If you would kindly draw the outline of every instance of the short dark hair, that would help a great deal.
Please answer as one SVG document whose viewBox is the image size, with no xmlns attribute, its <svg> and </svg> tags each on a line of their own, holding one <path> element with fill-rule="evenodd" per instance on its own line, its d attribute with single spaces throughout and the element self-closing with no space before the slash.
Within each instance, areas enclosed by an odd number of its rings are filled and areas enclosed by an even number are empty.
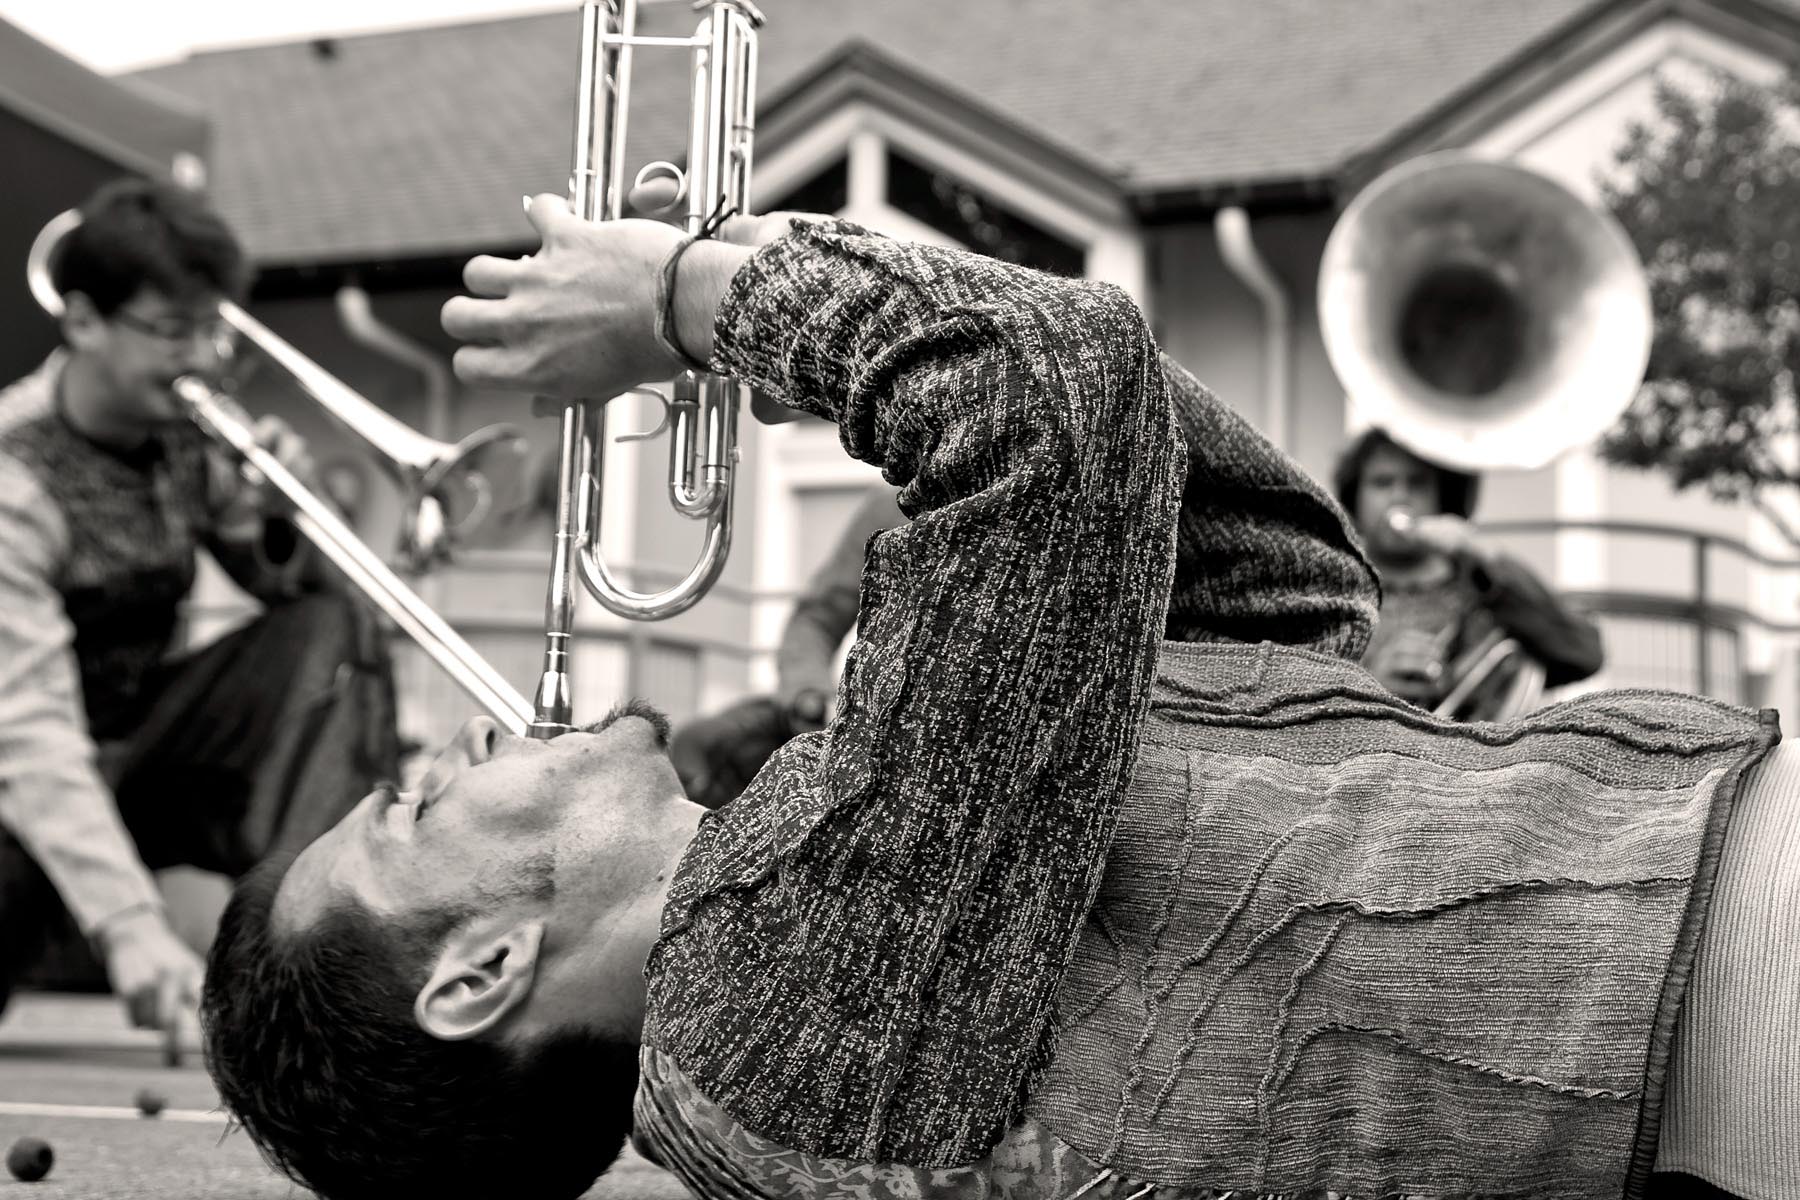
<svg viewBox="0 0 1800 1200">
<path fill-rule="evenodd" d="M 141 289 L 150 287 L 176 300 L 188 300 L 210 291 L 236 300 L 248 289 L 249 271 L 240 243 L 225 222 L 197 193 L 165 181 L 127 177 L 101 186 L 81 207 L 81 223 L 61 241 L 53 266 L 53 280 L 59 293 L 80 292 L 90 300 L 102 316 L 110 316 Z"/>
<path fill-rule="evenodd" d="M 210 953 L 201 1009 L 208 1067 L 226 1106 L 276 1168 L 329 1200 L 396 1197 L 579 1196 L 617 1158 L 628 1135 L 638 1074 L 637 1046 L 582 1030 L 560 1031 L 523 1050 L 480 1039 L 443 1042 L 417 1027 L 413 999 L 429 972 L 428 955 L 459 918 L 437 914 L 407 929 L 384 925 L 356 903 L 335 904 L 315 926 L 283 934 L 271 927 L 275 898 L 292 859 L 266 860 L 239 883 L 223 915 Z"/>
<path fill-rule="evenodd" d="M 1359 436 L 1340 456 L 1332 472 L 1333 495 L 1354 520 L 1357 513 L 1357 496 L 1364 471 L 1370 458 L 1380 449 L 1393 448 L 1411 456 L 1436 471 L 1439 483 L 1439 511 L 1466 519 L 1472 516 L 1479 494 L 1479 477 L 1435 463 L 1402 443 L 1380 427 L 1372 427 Z"/>
</svg>

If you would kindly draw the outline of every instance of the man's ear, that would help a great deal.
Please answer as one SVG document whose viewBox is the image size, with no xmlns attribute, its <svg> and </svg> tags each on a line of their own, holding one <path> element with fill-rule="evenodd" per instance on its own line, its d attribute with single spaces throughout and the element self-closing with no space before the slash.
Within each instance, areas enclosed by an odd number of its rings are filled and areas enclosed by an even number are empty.
<svg viewBox="0 0 1800 1200">
<path fill-rule="evenodd" d="M 453 933 L 443 947 L 430 976 L 415 998 L 414 1017 L 421 1030 L 443 1041 L 465 1040 L 486 1032 L 527 998 L 534 983 L 544 927 L 542 921 L 529 920 L 496 928 L 492 923 L 476 922 Z"/>
<path fill-rule="evenodd" d="M 63 295 L 64 309 L 60 324 L 65 343 L 76 351 L 98 349 L 98 342 L 104 339 L 107 333 L 105 322 L 89 297 L 83 293 L 72 291 Z"/>
</svg>

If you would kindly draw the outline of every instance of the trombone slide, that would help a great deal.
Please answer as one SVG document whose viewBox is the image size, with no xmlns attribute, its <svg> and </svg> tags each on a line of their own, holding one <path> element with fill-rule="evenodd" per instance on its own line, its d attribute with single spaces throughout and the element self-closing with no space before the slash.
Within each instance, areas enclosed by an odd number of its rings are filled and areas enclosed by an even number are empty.
<svg viewBox="0 0 1800 1200">
<path fill-rule="evenodd" d="M 351 583 L 421 647 L 483 708 L 511 733 L 524 734 L 533 709 L 468 643 L 356 537 L 325 501 L 307 487 L 272 454 L 256 443 L 248 416 L 235 401 L 191 376 L 178 379 L 173 388 L 202 429 L 231 447 L 251 467 L 262 474 L 293 506 L 292 518 L 299 529 Z"/>
</svg>

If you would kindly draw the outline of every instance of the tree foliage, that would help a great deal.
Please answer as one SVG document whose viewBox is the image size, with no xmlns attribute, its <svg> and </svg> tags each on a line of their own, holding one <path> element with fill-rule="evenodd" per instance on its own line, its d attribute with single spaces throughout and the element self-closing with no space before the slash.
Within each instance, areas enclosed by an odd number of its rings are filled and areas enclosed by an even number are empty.
<svg viewBox="0 0 1800 1200">
<path fill-rule="evenodd" d="M 1618 172 L 1603 188 L 1605 200 L 1633 241 L 1649 277 L 1655 327 L 1653 348 L 1644 384 L 1624 417 L 1601 443 L 1601 457 L 1618 464 L 1665 471 L 1677 489 L 1700 485 L 1716 496 L 1755 500 L 1765 487 L 1800 482 L 1777 439 L 1794 432 L 1795 380 L 1800 361 L 1800 84 L 1793 80 L 1770 89 L 1717 72 L 1697 87 L 1658 80 L 1655 119 L 1633 125 L 1616 153 Z"/>
</svg>

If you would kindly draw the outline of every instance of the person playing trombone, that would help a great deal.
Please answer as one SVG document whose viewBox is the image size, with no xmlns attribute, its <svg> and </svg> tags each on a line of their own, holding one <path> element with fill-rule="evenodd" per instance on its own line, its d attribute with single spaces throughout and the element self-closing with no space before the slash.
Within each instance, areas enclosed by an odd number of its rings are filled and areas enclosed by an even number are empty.
<svg viewBox="0 0 1800 1200">
<path fill-rule="evenodd" d="M 92 944 L 136 1024 L 167 1029 L 198 999 L 202 963 L 173 930 L 151 871 L 181 863 L 238 876 L 273 849 L 297 850 L 332 825 L 370 785 L 395 771 L 392 689 L 382 642 L 366 616 L 307 553 L 269 491 L 243 478 L 189 420 L 171 387 L 181 375 L 216 378 L 223 365 L 218 301 L 244 292 L 249 269 L 235 235 L 198 195 L 160 180 L 126 179 L 104 185 L 86 200 L 56 262 L 63 344 L 39 369 L 0 392 L 0 1004 L 68 917 Z M 172 659 L 202 549 L 266 608 L 258 619 L 207 647 Z M 276 417 L 259 424 L 259 440 L 297 474 L 309 472 L 306 444 Z"/>
</svg>

